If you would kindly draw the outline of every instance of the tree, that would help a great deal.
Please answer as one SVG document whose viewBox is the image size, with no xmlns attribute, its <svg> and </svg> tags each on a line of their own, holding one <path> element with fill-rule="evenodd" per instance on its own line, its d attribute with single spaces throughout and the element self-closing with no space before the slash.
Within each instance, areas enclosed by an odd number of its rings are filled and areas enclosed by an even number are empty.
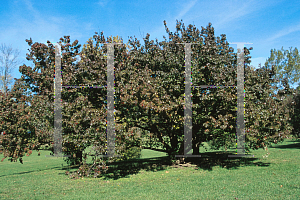
<svg viewBox="0 0 300 200">
<path fill-rule="evenodd" d="M 31 145 L 30 150 L 37 149 L 42 144 L 49 144 L 53 141 L 52 137 L 53 133 L 54 116 L 53 107 L 54 92 L 53 87 L 53 79 L 54 69 L 50 66 L 54 66 L 55 58 L 54 46 L 48 42 L 49 48 L 44 44 L 35 43 L 33 44 L 31 38 L 30 40 L 26 40 L 31 48 L 29 54 L 27 54 L 27 60 L 32 60 L 35 65 L 33 69 L 25 65 L 19 67 L 19 71 L 23 74 L 20 79 L 16 79 L 17 83 L 14 90 L 12 91 L 11 96 L 18 96 L 18 99 L 22 98 L 26 99 L 26 102 L 30 102 L 31 106 L 26 108 L 28 112 L 29 116 L 25 116 L 27 125 L 34 128 L 30 128 L 30 135 L 23 136 L 20 134 L 15 134 L 13 127 L 10 126 L 12 120 L 6 117 L 7 114 L 12 115 L 15 113 L 9 113 L 8 108 L 11 107 L 11 103 L 5 107 L 6 111 L 2 121 L 2 127 L 11 129 L 7 135 L 11 138 L 14 137 L 12 141 L 6 140 L 1 141 L 5 141 L 2 146 L 6 149 L 6 154 L 14 159 L 18 158 L 19 155 L 14 154 L 14 149 L 8 149 L 9 142 L 26 140 L 28 145 L 30 140 Z M 20 94 L 24 94 L 28 90 L 34 92 L 38 95 L 31 95 L 24 97 Z M 16 125 L 22 124 L 21 116 L 22 112 L 20 112 L 19 117 L 20 119 Z M 25 147 L 19 146 L 19 151 L 23 152 Z M 20 88 L 25 90 L 21 92 Z M 5 97 L 2 101 L 6 101 Z"/>
<path fill-rule="evenodd" d="M 99 155 L 105 155 L 106 135 L 106 112 L 104 99 L 106 95 L 106 91 L 101 89 L 97 91 L 85 89 L 69 89 L 65 88 L 62 93 L 63 117 L 63 150 L 65 154 L 74 156 L 66 160 L 70 164 L 78 164 L 82 163 L 84 157 L 83 152 L 88 146 L 93 146 Z M 34 62 L 34 69 L 25 65 L 20 66 L 20 72 L 23 74 L 19 80 L 22 84 L 22 88 L 26 88 L 37 94 L 28 98 L 31 104 L 30 108 L 30 115 L 32 118 L 29 122 L 35 129 L 30 131 L 32 134 L 30 138 L 35 147 L 43 144 L 52 142 L 54 115 L 52 102 L 54 101 L 53 78 L 54 71 L 55 51 L 54 47 L 49 41 L 47 45 L 39 43 L 33 43 L 31 39 L 27 41 L 30 47 L 30 52 L 26 58 Z M 105 82 L 106 69 L 102 68 L 106 62 L 105 54 L 99 51 L 99 42 L 95 47 L 90 39 L 88 43 L 79 54 L 79 50 L 80 46 L 76 40 L 70 45 L 69 35 L 60 39 L 63 55 L 62 59 L 63 85 L 106 85 Z M 116 130 L 118 138 L 123 138 L 117 142 L 117 153 L 123 155 L 124 159 L 130 158 L 131 151 L 127 152 L 131 146 L 139 146 L 138 138 L 134 137 L 130 130 L 124 131 L 118 129 L 123 128 L 118 125 Z M 75 62 L 76 56 L 81 56 L 81 62 Z M 108 42 L 112 42 L 112 38 L 108 38 Z M 38 128 L 37 124 L 45 124 Z M 114 37 L 114 41 L 120 40 L 119 39 Z M 15 155 L 9 154 L 14 159 Z M 7 123 L 7 120 L 2 121 Z M 88 69 L 90 73 L 87 73 Z"/>
<path fill-rule="evenodd" d="M 80 113 L 87 113 L 89 112 L 76 109 L 81 112 L 78 114 L 74 113 L 73 115 L 79 118 L 75 129 L 68 130 L 64 130 L 64 134 L 70 138 L 74 138 L 73 142 L 69 141 L 69 145 L 67 153 L 71 153 L 69 149 L 77 149 L 76 157 L 80 159 L 76 162 L 78 163 L 82 161 L 82 151 L 88 146 L 95 146 L 95 151 L 101 155 L 105 154 L 106 138 L 105 140 L 106 124 L 105 120 L 106 118 L 106 114 L 105 101 L 107 94 L 106 88 L 99 88 L 95 89 L 85 88 L 81 90 L 76 89 L 70 90 L 66 90 L 62 97 L 68 105 L 68 108 L 71 108 L 73 102 L 77 102 L 75 99 L 81 95 L 86 98 L 91 104 L 91 113 L 96 113 L 99 120 L 95 120 L 95 116 L 90 118 L 84 117 Z M 99 43 L 94 44 L 91 37 L 80 53 L 81 61 L 71 69 L 68 65 L 63 66 L 63 85 L 106 85 L 106 79 L 107 69 L 105 68 L 107 56 L 105 52 L 106 48 L 104 44 L 102 51 Z M 72 117 L 72 113 L 65 116 L 64 127 L 74 127 L 74 122 L 76 119 Z M 120 38 L 116 37 L 110 37 L 107 42 L 119 42 Z M 78 141 L 78 135 L 87 135 L 83 138 L 85 142 L 83 146 L 80 140 Z M 122 144 L 121 149 L 116 149 L 121 153 L 122 149 L 128 149 L 130 146 Z M 84 119 L 88 119 L 90 121 L 79 122 Z M 105 44 L 105 40 L 101 42 Z M 119 47 L 115 47 L 117 51 Z M 116 129 L 116 133 L 120 130 Z M 84 124 L 82 128 L 79 127 Z M 97 38 L 97 35 L 93 36 Z"/>
<path fill-rule="evenodd" d="M 293 132 L 292 134 L 297 137 L 300 138 L 300 126 L 299 128 L 300 120 L 300 95 L 299 86 L 295 92 L 295 95 L 293 96 L 292 103 L 294 103 L 294 108 L 293 106 L 294 112 L 291 118 L 291 123 L 293 127 Z"/>
<path fill-rule="evenodd" d="M 246 103 L 245 115 L 246 121 L 246 132 L 248 132 L 248 137 L 250 141 L 248 144 L 252 149 L 256 149 L 262 147 L 266 147 L 273 143 L 277 143 L 283 141 L 283 139 L 288 137 L 291 134 L 292 128 L 289 123 L 289 119 L 290 117 L 288 108 L 285 101 L 283 101 L 282 94 L 280 90 L 276 96 L 273 92 L 276 88 L 274 85 L 275 66 L 264 66 L 254 71 L 254 73 L 246 73 L 249 75 L 245 78 L 247 87 L 246 88 L 246 99 L 249 99 Z"/>
<path fill-rule="evenodd" d="M 140 141 L 133 129 L 138 128 L 151 132 L 161 143 L 171 159 L 177 154 L 183 154 L 184 136 L 184 67 L 185 57 L 184 46 L 175 43 L 198 43 L 192 45 L 192 63 L 193 85 L 236 85 L 237 55 L 229 45 L 224 34 L 216 38 L 211 24 L 199 31 L 195 26 L 189 25 L 186 30 L 183 23 L 177 22 L 175 33 L 170 32 L 164 22 L 169 39 L 155 44 L 153 40 L 149 41 L 149 33 L 144 40 L 144 47 L 135 39 L 131 38 L 127 45 L 114 45 L 115 74 L 116 144 L 116 153 L 125 156 L 120 159 L 128 159 L 125 155 L 131 147 L 140 146 Z M 105 100 L 107 93 L 105 88 L 92 89 L 88 88 L 65 88 L 62 92 L 63 120 L 63 153 L 75 156 L 66 160 L 73 164 L 81 164 L 86 155 L 82 154 L 87 147 L 92 146 L 98 155 L 105 155 L 106 135 L 106 115 Z M 246 128 L 246 150 L 264 147 L 270 143 L 280 141 L 290 133 L 290 127 L 285 120 L 288 116 L 284 115 L 287 107 L 278 98 L 274 99 L 270 95 L 275 73 L 274 68 L 264 67 L 255 71 L 250 66 L 250 49 L 244 48 L 245 54 Z M 223 146 L 229 146 L 235 143 L 236 90 L 231 88 L 206 89 L 198 88 L 192 88 L 193 112 L 193 136 L 192 147 L 195 154 L 199 154 L 199 146 L 206 142 L 212 141 L 211 146 L 217 149 Z M 80 52 L 80 46 L 76 39 L 71 45 L 69 36 L 59 39 L 62 46 L 62 85 L 106 85 L 107 79 L 107 45 L 100 46 L 100 43 L 111 43 L 114 38 L 105 39 L 102 32 L 99 36 L 97 32 L 87 43 Z M 19 68 L 25 76 L 21 77 L 24 87 L 30 88 L 39 94 L 32 98 L 32 103 L 42 107 L 40 113 L 35 113 L 39 121 L 48 120 L 47 126 L 50 134 L 53 123 L 53 105 L 48 102 L 53 102 L 54 48 L 52 44 L 33 43 L 31 39 L 27 41 L 31 48 L 27 58 L 35 63 L 34 70 L 24 65 Z M 86 174 L 91 170 L 96 178 L 102 169 L 106 169 L 106 161 L 120 160 L 116 158 L 99 159 L 94 155 L 94 165 L 88 168 L 85 163 L 81 169 L 81 175 Z M 36 143 L 39 143 L 37 135 L 44 135 L 35 133 Z M 80 62 L 75 62 L 76 56 L 80 56 Z M 32 106 L 32 112 L 36 112 Z"/>
<path fill-rule="evenodd" d="M 271 49 L 270 53 L 270 57 L 266 60 L 265 65 L 266 66 L 270 65 L 274 65 L 275 71 L 276 71 L 276 75 L 274 77 L 280 89 L 285 86 L 284 85 L 284 80 L 286 79 L 289 85 L 293 85 L 295 83 L 299 81 L 300 75 L 300 57 L 299 52 L 297 48 L 293 49 L 292 48 L 291 46 L 289 50 L 284 50 L 282 46 L 281 50 Z"/>
<path fill-rule="evenodd" d="M 19 61 L 18 62 L 18 57 L 20 52 L 17 50 L 13 50 L 13 49 L 10 44 L 10 46 L 6 46 L 5 44 L 1 44 L 0 49 L 0 63 L 1 75 L 0 73 L 1 81 L 1 90 L 3 93 L 7 93 L 8 89 L 8 87 L 12 82 L 11 70 L 16 67 Z"/>
<path fill-rule="evenodd" d="M 153 41 L 149 42 L 149 33 L 145 39 L 145 50 L 142 46 L 141 51 L 137 51 L 137 47 L 141 47 L 138 42 L 130 42 L 137 45 L 131 53 L 130 56 L 135 59 L 135 67 L 130 70 L 130 74 L 140 74 L 137 76 L 128 76 L 123 80 L 130 79 L 129 83 L 123 83 L 126 87 L 123 91 L 122 97 L 126 107 L 131 102 L 135 102 L 127 111 L 123 109 L 123 113 L 120 117 L 124 119 L 126 115 L 130 118 L 130 113 L 140 113 L 140 115 L 135 115 L 134 119 L 130 119 L 133 125 L 143 129 L 151 131 L 162 143 L 170 156 L 183 153 L 183 106 L 184 88 L 182 83 L 184 83 L 184 52 L 183 47 L 175 44 L 185 42 L 200 42 L 201 47 L 193 47 L 193 53 L 197 52 L 194 57 L 199 58 L 198 62 L 192 58 L 193 66 L 193 83 L 196 82 L 196 85 L 207 85 L 213 81 L 213 77 L 219 73 L 205 67 L 208 64 L 214 65 L 223 58 L 223 63 L 228 63 L 228 58 L 232 57 L 228 53 L 228 47 L 223 48 L 224 54 L 222 58 L 214 52 L 216 46 L 213 46 L 213 29 L 210 24 L 206 31 L 203 27 L 201 36 L 206 36 L 203 43 L 203 38 L 199 37 L 199 30 L 190 25 L 186 32 L 183 24 L 183 31 L 179 22 L 177 25 L 177 34 L 173 36 L 166 27 L 167 32 L 172 40 L 168 45 L 166 41 L 159 44 L 164 47 L 162 51 L 158 46 L 158 44 L 154 45 Z M 193 133 L 194 137 L 193 142 L 193 148 L 196 155 L 199 151 L 199 145 L 209 137 L 214 136 L 208 133 L 208 125 L 205 129 L 202 124 L 205 122 L 212 124 L 213 117 L 208 114 L 215 113 L 212 109 L 216 110 L 217 104 L 213 109 L 210 105 L 209 96 L 205 96 L 205 90 L 194 89 L 193 93 L 205 98 L 200 101 L 196 98 L 193 98 L 193 118 L 198 118 L 198 123 L 193 123 Z M 210 108 L 205 115 L 203 112 L 204 107 Z M 178 30 L 182 31 L 182 39 L 179 38 Z M 225 36 L 223 36 L 222 41 L 224 46 Z M 231 70 L 224 68 L 224 73 Z M 230 76 L 222 80 L 230 80 Z M 210 95 L 214 94 L 214 90 L 208 94 Z M 215 65 L 210 67 L 216 69 Z M 202 71 L 198 70 L 201 66 Z M 202 131 L 201 135 L 198 131 Z"/>
<path fill-rule="evenodd" d="M 284 101 L 287 108 L 287 112 L 289 113 L 290 118 L 288 118 L 288 122 L 292 125 L 293 129 L 293 135 L 299 135 L 299 125 L 297 117 L 299 115 L 298 111 L 297 98 L 297 91 L 289 87 L 299 81 L 300 75 L 300 57 L 299 52 L 297 48 L 292 49 L 292 47 L 288 50 L 284 50 L 282 46 L 281 50 L 271 49 L 270 57 L 266 60 L 265 65 L 266 66 L 273 64 L 275 69 L 276 73 L 274 77 L 277 87 L 273 91 L 273 93 L 281 93 L 277 97 Z"/>
<path fill-rule="evenodd" d="M 34 127 L 30 122 L 34 120 L 31 114 L 30 107 L 25 103 L 29 101 L 29 96 L 26 95 L 26 90 L 23 83 L 18 79 L 10 92 L 4 93 L 0 92 L 0 119 L 1 123 L 0 126 L 0 130 L 5 130 L 5 134 L 1 135 L 0 140 L 1 147 L 0 152 L 3 153 L 4 157 L 2 161 L 6 158 L 9 157 L 11 161 L 16 161 L 19 157 L 19 161 L 23 164 L 22 158 L 27 152 L 27 156 L 31 154 L 33 149 L 37 149 L 33 140 L 35 131 L 34 132 Z"/>
<path fill-rule="evenodd" d="M 176 26 L 177 30 L 175 34 L 170 33 L 165 23 L 166 30 L 169 35 L 169 42 L 165 41 L 160 43 L 149 41 L 149 33 L 144 40 L 146 46 L 141 46 L 137 39 L 128 41 L 133 47 L 129 55 L 129 60 L 126 66 L 128 70 L 123 72 L 124 77 L 116 77 L 116 93 L 120 94 L 121 102 L 115 107 L 120 109 L 119 117 L 129 122 L 130 126 L 150 131 L 160 140 L 169 156 L 173 159 L 175 154 L 183 154 L 184 111 L 183 107 L 184 97 L 184 64 L 184 47 L 174 43 L 192 42 L 201 44 L 192 46 L 193 85 L 236 85 L 237 56 L 229 46 L 225 34 L 220 38 L 215 39 L 213 27 L 209 24 L 206 29 L 202 28 L 201 32 L 190 24 L 186 31 L 184 25 L 178 22 Z M 193 150 L 196 155 L 199 151 L 199 146 L 204 142 L 213 141 L 212 145 L 216 148 L 235 143 L 235 127 L 236 105 L 234 101 L 236 95 L 235 91 L 230 88 L 213 90 L 197 89 L 193 89 Z M 269 121 L 275 111 L 270 112 L 270 108 L 275 107 L 281 111 L 277 113 L 283 113 L 282 104 L 275 101 L 269 101 L 267 105 L 262 98 L 269 97 L 271 86 L 274 70 L 264 70 L 262 74 L 258 71 L 252 76 L 253 70 L 246 64 L 250 64 L 249 50 L 245 47 L 245 74 L 248 79 L 245 86 L 247 91 L 255 91 L 249 97 L 246 105 L 248 110 L 246 129 L 246 149 L 255 149 L 267 146 L 269 142 L 280 141 L 290 133 L 288 126 L 280 115 L 274 116 L 273 121 Z M 262 115 L 260 123 L 253 122 L 252 118 Z M 257 106 L 254 104 L 259 101 L 263 103 L 255 113 Z M 182 33 L 180 39 L 178 31 Z M 159 46 L 163 46 L 163 51 Z M 256 83 L 258 78 L 260 82 Z"/>
</svg>

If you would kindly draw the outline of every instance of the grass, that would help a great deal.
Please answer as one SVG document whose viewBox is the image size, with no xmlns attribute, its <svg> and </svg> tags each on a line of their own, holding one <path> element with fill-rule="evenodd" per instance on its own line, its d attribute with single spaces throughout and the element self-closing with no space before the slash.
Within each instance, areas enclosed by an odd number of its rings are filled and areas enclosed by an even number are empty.
<svg viewBox="0 0 300 200">
<path fill-rule="evenodd" d="M 263 157 L 267 152 L 261 149 L 251 153 L 255 158 L 245 158 L 239 159 L 226 157 L 230 153 L 234 153 L 234 148 L 227 152 L 219 151 L 212 151 L 201 153 L 201 158 L 193 159 L 185 159 L 196 166 L 192 167 L 173 166 L 168 163 L 165 153 L 148 149 L 143 149 L 141 159 L 136 159 L 125 163 L 113 165 L 115 170 L 104 177 L 99 179 L 87 178 L 72 180 L 64 172 L 69 169 L 62 158 L 55 158 L 45 157 L 50 151 L 41 151 L 40 157 L 35 150 L 32 155 L 23 159 L 23 164 L 10 162 L 6 159 L 0 163 L 0 199 L 118 199 L 300 199 L 300 140 L 287 140 L 268 149 L 268 157 Z M 4 156 L 0 155 L 0 160 Z"/>
</svg>

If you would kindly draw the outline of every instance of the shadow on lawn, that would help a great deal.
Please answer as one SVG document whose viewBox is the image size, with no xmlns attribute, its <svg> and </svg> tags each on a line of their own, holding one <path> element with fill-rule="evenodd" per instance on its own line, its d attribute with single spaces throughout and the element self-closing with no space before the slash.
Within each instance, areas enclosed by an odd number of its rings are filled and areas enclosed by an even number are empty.
<svg viewBox="0 0 300 200">
<path fill-rule="evenodd" d="M 50 167 L 46 169 L 40 169 L 27 171 L 21 172 L 12 173 L 1 175 L 0 176 L 1 177 L 9 176 L 13 175 L 17 175 L 26 174 L 32 173 L 40 171 L 47 171 L 56 169 L 60 170 L 58 169 L 78 169 L 79 167 L 79 165 L 73 165 L 75 166 L 65 167 Z M 23 166 L 26 167 L 26 165 Z"/>
<path fill-rule="evenodd" d="M 172 164 L 171 160 L 166 156 L 147 159 L 134 159 L 126 161 L 116 162 L 110 163 L 108 164 L 109 168 L 106 174 L 103 174 L 104 179 L 117 179 L 127 177 L 130 175 L 139 173 L 142 170 L 157 172 L 156 171 L 164 170 L 168 167 L 184 168 L 185 167 L 192 167 L 196 170 L 198 169 L 202 169 L 211 171 L 214 166 L 219 166 L 223 168 L 230 169 L 236 169 L 239 167 L 248 166 L 252 166 L 269 167 L 270 163 L 257 162 L 258 158 L 229 158 L 228 155 L 233 155 L 234 152 L 208 152 L 204 153 L 200 153 L 201 157 L 197 158 L 185 158 L 185 164 Z"/>
<path fill-rule="evenodd" d="M 297 140 L 285 141 L 288 143 L 293 143 L 291 144 L 278 145 L 274 146 L 274 145 L 271 147 L 270 148 L 286 149 L 300 149 L 300 139 L 295 139 Z"/>
</svg>

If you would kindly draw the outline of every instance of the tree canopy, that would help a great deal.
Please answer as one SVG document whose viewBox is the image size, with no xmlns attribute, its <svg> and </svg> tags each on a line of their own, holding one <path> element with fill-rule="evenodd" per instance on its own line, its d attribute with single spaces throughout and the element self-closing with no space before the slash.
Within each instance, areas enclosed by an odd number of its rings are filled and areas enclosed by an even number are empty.
<svg viewBox="0 0 300 200">
<path fill-rule="evenodd" d="M 209 142 L 212 148 L 218 149 L 224 146 L 228 147 L 235 144 L 237 93 L 236 87 L 220 88 L 209 88 L 193 87 L 201 85 L 236 86 L 237 62 L 237 55 L 226 40 L 226 34 L 216 37 L 211 22 L 206 28 L 202 27 L 201 31 L 194 26 L 190 25 L 186 28 L 182 22 L 177 21 L 175 33 L 170 32 L 164 20 L 164 24 L 168 37 L 161 42 L 150 40 L 150 33 L 145 36 L 143 45 L 136 39 L 130 38 L 127 45 L 114 45 L 115 97 L 115 117 L 116 121 L 115 138 L 116 154 L 123 156 L 119 158 L 108 158 L 98 159 L 94 154 L 94 168 L 95 176 L 99 176 L 98 168 L 102 167 L 106 169 L 104 161 L 120 160 L 129 159 L 128 153 L 132 147 L 140 147 L 140 136 L 133 130 L 138 128 L 149 132 L 160 141 L 170 158 L 183 154 L 184 146 L 185 58 L 185 45 L 177 43 L 191 43 L 192 56 L 192 124 L 192 144 L 193 154 L 199 154 L 199 147 L 205 142 Z M 42 144 L 53 142 L 52 138 L 54 119 L 54 81 L 55 47 L 49 42 L 47 44 L 33 43 L 31 39 L 27 41 L 30 48 L 27 59 L 32 61 L 35 65 L 33 69 L 25 65 L 21 66 L 19 70 L 23 75 L 19 80 L 11 94 L 17 98 L 24 98 L 22 89 L 27 88 L 38 94 L 30 97 L 32 107 L 23 108 L 27 112 L 18 114 L 8 111 L 12 104 L 2 100 L 4 112 L 19 118 L 18 122 L 9 120 L 6 113 L 0 115 L 2 123 L 0 129 L 8 129 L 8 133 L 6 137 L 2 137 L 1 141 L 8 157 L 17 157 L 8 146 L 8 141 L 19 141 L 26 146 L 31 140 L 30 150 L 36 148 Z M 247 151 L 263 147 L 281 141 L 291 133 L 292 128 L 288 122 L 289 117 L 286 113 L 287 107 L 285 102 L 273 97 L 274 83 L 276 72 L 274 66 L 268 66 L 255 70 L 249 66 L 251 60 L 250 49 L 244 47 L 245 87 L 245 147 Z M 73 156 L 65 159 L 71 164 L 81 164 L 86 155 L 82 154 L 87 147 L 92 146 L 98 155 L 106 155 L 106 141 L 107 90 L 105 87 L 93 89 L 87 88 L 63 88 L 61 97 L 62 101 L 63 129 L 63 150 L 64 154 Z M 103 32 L 94 35 L 81 50 L 77 40 L 71 43 L 70 36 L 65 36 L 59 40 L 62 50 L 62 86 L 94 85 L 103 86 L 107 85 L 107 45 L 102 44 L 121 42 L 121 38 L 117 37 L 105 39 Z M 20 135 L 12 128 L 8 128 L 10 124 L 23 124 L 27 121 L 27 128 L 31 130 L 31 135 Z M 30 120 L 25 119 L 30 111 Z M 80 57 L 79 63 L 76 57 Z M 19 148 L 25 151 L 24 147 Z"/>
</svg>

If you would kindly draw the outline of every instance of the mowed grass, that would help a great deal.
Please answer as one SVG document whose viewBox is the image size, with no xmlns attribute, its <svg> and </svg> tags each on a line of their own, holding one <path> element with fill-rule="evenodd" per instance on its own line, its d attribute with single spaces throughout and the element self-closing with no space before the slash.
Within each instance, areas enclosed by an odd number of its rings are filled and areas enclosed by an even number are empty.
<svg viewBox="0 0 300 200">
<path fill-rule="evenodd" d="M 228 158 L 228 153 L 234 153 L 234 148 L 227 152 L 217 151 L 206 152 L 201 148 L 201 158 L 192 159 L 197 167 L 175 167 L 167 164 L 166 153 L 145 149 L 143 150 L 141 159 L 126 162 L 112 173 L 102 178 L 86 178 L 74 180 L 69 178 L 65 173 L 68 168 L 62 158 L 45 157 L 50 151 L 41 151 L 40 157 L 35 150 L 31 156 L 23 158 L 23 164 L 11 162 L 6 159 L 0 163 L 0 199 L 118 199 L 239 199 L 300 199 L 300 140 L 288 139 L 284 142 L 268 149 L 269 155 L 263 159 L 267 152 L 261 149 L 250 153 L 255 157 L 242 159 L 234 158 Z M 4 156 L 0 155 L 0 160 Z"/>
</svg>

